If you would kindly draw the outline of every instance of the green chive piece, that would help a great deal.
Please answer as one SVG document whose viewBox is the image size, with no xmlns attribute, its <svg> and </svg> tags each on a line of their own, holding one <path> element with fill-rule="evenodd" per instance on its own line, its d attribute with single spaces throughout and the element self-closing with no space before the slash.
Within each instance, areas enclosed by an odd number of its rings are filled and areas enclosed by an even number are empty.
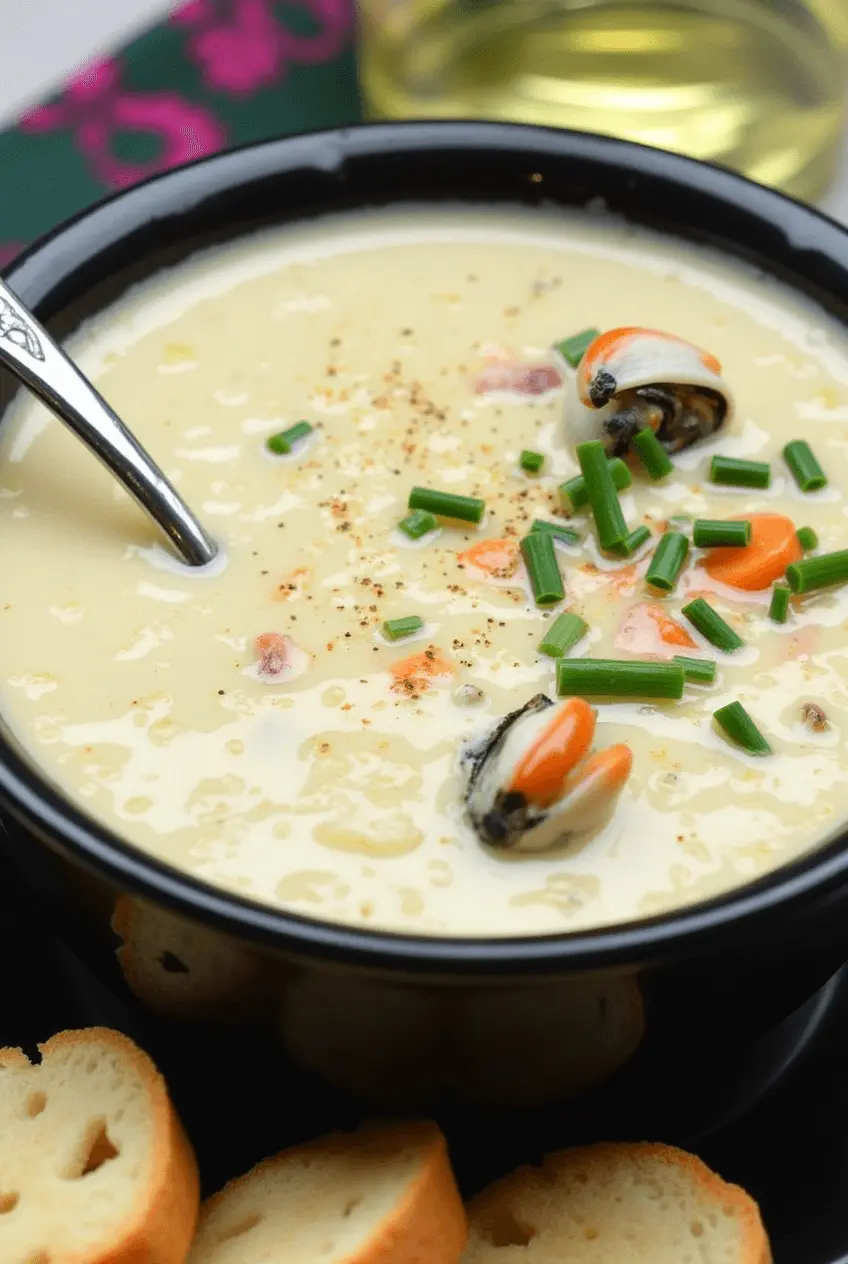
<svg viewBox="0 0 848 1264">
<path fill-rule="evenodd" d="M 440 517 L 471 522 L 479 524 L 485 512 L 485 500 L 420 487 L 413 487 L 409 493 L 408 506 L 409 510 L 420 509 Z"/>
<path fill-rule="evenodd" d="M 562 341 L 554 344 L 554 349 L 559 352 L 572 368 L 577 368 L 585 353 L 591 344 L 599 335 L 600 331 L 595 328 L 589 328 Z"/>
<path fill-rule="evenodd" d="M 416 510 L 398 523 L 398 528 L 411 539 L 417 540 L 439 527 L 436 518 L 430 513 L 420 510 Z"/>
<path fill-rule="evenodd" d="M 674 591 L 678 577 L 687 557 L 689 546 L 688 538 L 682 532 L 668 531 L 662 535 L 650 563 L 645 578 L 647 583 L 653 587 L 665 592 Z"/>
<path fill-rule="evenodd" d="M 768 488 L 771 480 L 771 469 L 768 463 L 719 456 L 712 457 L 710 476 L 711 481 L 717 484 L 754 488 Z"/>
<path fill-rule="evenodd" d="M 697 598 L 683 607 L 681 612 L 706 639 L 720 650 L 731 652 L 743 646 L 744 642 L 730 625 L 702 598 Z"/>
<path fill-rule="evenodd" d="M 772 749 L 746 710 L 739 701 L 735 701 L 715 711 L 713 717 L 728 739 L 752 755 L 767 755 L 772 753 Z"/>
<path fill-rule="evenodd" d="M 693 542 L 696 547 L 704 548 L 723 547 L 743 547 L 749 545 L 751 538 L 751 522 L 747 520 L 720 520 L 696 519 L 693 528 Z"/>
<path fill-rule="evenodd" d="M 783 456 L 797 484 L 802 492 L 807 492 L 819 490 L 827 485 L 828 480 L 824 472 L 807 441 L 803 440 L 796 440 L 787 444 L 783 450 Z"/>
<path fill-rule="evenodd" d="M 601 549 L 611 551 L 622 545 L 629 535 L 603 444 L 596 439 L 577 445 L 576 452 L 581 467 Z"/>
<path fill-rule="evenodd" d="M 802 548 L 806 551 L 810 551 L 818 547 L 819 540 L 817 535 L 813 528 L 807 526 L 803 526 L 796 531 L 797 538 Z"/>
<path fill-rule="evenodd" d="M 581 474 L 563 483 L 559 487 L 560 498 L 564 509 L 578 510 L 588 504 L 588 495 L 586 491 L 585 480 Z M 609 458 L 610 471 L 617 491 L 623 491 L 632 485 L 632 476 L 629 468 L 625 462 L 619 458 Z"/>
<path fill-rule="evenodd" d="M 636 452 L 652 479 L 657 480 L 664 478 L 673 471 L 673 465 L 664 446 L 651 429 L 646 427 L 639 431 L 631 440 L 631 448 Z"/>
<path fill-rule="evenodd" d="M 578 533 L 564 525 L 546 520 L 535 519 L 531 526 L 531 532 L 546 532 L 564 543 L 575 545 L 579 543 L 580 537 Z"/>
<path fill-rule="evenodd" d="M 520 548 L 528 573 L 534 598 L 538 606 L 554 605 L 564 598 L 565 593 L 554 546 L 554 540 L 551 533 L 544 531 L 534 531 L 521 539 Z"/>
<path fill-rule="evenodd" d="M 545 458 L 543 454 L 530 450 L 525 449 L 520 453 L 519 464 L 521 469 L 526 472 L 531 473 L 538 473 L 541 469 L 544 463 Z"/>
<path fill-rule="evenodd" d="M 651 531 L 643 524 L 636 528 L 627 537 L 620 546 L 613 551 L 620 556 L 625 557 L 630 557 L 645 543 L 651 538 Z"/>
<path fill-rule="evenodd" d="M 782 624 L 787 621 L 791 594 L 791 590 L 786 584 L 775 584 L 772 591 L 769 609 L 769 618 L 775 622 Z"/>
<path fill-rule="evenodd" d="M 562 657 L 584 636 L 588 629 L 587 623 L 579 616 L 570 612 L 562 612 L 553 622 L 547 630 L 538 647 L 539 652 L 553 658 L 558 658 Z"/>
<path fill-rule="evenodd" d="M 413 615 L 385 621 L 382 625 L 382 633 L 389 641 L 395 641 L 406 638 L 421 630 L 425 626 L 423 621 L 418 615 Z"/>
<path fill-rule="evenodd" d="M 812 557 L 808 557 L 787 566 L 785 575 L 793 594 L 800 594 L 848 582 L 848 549 Z"/>
<path fill-rule="evenodd" d="M 272 452 L 279 455 L 288 455 L 295 444 L 313 432 L 313 427 L 308 421 L 300 421 L 289 428 L 270 437 L 267 441 L 266 446 Z"/>
<path fill-rule="evenodd" d="M 708 685 L 714 683 L 716 672 L 716 664 L 714 660 L 702 659 L 686 656 L 675 656 L 672 660 L 683 668 L 685 682 Z"/>
<path fill-rule="evenodd" d="M 558 696 L 575 695 L 587 697 L 634 697 L 664 699 L 681 699 L 684 687 L 684 670 L 678 663 L 629 660 L 573 659 L 559 658 L 556 668 Z"/>
</svg>

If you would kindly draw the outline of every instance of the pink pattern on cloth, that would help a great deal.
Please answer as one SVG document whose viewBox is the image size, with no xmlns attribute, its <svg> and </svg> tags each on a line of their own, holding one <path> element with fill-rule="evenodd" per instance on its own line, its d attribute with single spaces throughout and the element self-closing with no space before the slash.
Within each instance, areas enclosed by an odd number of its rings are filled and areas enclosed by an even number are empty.
<svg viewBox="0 0 848 1264">
<path fill-rule="evenodd" d="M 97 178 L 112 188 L 127 187 L 150 175 L 223 149 L 227 139 L 224 127 L 207 109 L 172 92 L 151 93 L 124 90 L 121 85 L 122 68 L 118 60 L 106 59 L 90 63 L 68 82 L 64 93 L 57 102 L 36 107 L 22 117 L 20 127 L 33 134 L 69 129 Z M 124 162 L 113 153 L 113 137 L 120 132 L 153 133 L 161 142 L 161 152 L 155 159 L 141 163 Z"/>
<path fill-rule="evenodd" d="M 0 268 L 4 267 L 16 257 L 23 249 L 23 243 L 15 242 L 0 242 Z"/>
<path fill-rule="evenodd" d="M 171 20 L 175 24 L 196 29 L 188 40 L 188 52 L 202 68 L 207 87 L 237 96 L 247 95 L 284 78 L 288 62 L 314 64 L 330 60 L 339 54 L 345 46 L 353 26 L 352 0 L 301 0 L 301 5 L 320 27 L 315 35 L 301 36 L 285 28 L 276 15 L 274 0 L 188 0 L 173 13 Z"/>
</svg>

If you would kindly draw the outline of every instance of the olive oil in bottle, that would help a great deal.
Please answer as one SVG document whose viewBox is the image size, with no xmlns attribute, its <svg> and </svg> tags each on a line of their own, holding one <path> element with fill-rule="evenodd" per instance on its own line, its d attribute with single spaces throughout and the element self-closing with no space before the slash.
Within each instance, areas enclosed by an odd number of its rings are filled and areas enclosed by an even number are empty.
<svg viewBox="0 0 848 1264">
<path fill-rule="evenodd" d="M 360 73 L 367 109 L 373 117 L 483 118 L 536 123 L 611 134 L 733 167 L 760 181 L 810 199 L 820 192 L 832 172 L 842 119 L 848 37 L 848 0 L 360 0 Z"/>
</svg>

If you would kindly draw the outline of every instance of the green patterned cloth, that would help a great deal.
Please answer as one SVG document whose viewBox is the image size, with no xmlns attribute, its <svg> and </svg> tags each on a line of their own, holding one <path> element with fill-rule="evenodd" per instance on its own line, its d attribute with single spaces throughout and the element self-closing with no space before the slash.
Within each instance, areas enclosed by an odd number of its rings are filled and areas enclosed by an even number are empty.
<svg viewBox="0 0 848 1264">
<path fill-rule="evenodd" d="M 111 57 L 90 63 L 65 84 L 58 96 L 28 112 L 14 128 L 0 135 L 4 195 L 0 204 L 0 266 L 13 257 L 23 246 L 108 192 L 180 163 L 247 142 L 315 128 L 349 123 L 361 118 L 353 45 L 353 0 L 189 0 L 173 10 L 168 20 Z"/>
</svg>

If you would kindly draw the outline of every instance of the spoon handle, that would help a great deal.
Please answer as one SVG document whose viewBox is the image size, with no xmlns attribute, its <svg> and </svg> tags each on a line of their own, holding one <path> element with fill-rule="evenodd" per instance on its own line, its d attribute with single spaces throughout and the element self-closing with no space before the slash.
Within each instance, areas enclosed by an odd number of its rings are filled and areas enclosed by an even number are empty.
<svg viewBox="0 0 848 1264">
<path fill-rule="evenodd" d="M 2 281 L 0 281 L 0 365 L 4 366 L 62 420 L 122 483 L 144 511 L 156 522 L 188 565 L 197 566 L 211 562 L 218 548 L 157 465 L 105 401 L 50 336 Z"/>
</svg>

